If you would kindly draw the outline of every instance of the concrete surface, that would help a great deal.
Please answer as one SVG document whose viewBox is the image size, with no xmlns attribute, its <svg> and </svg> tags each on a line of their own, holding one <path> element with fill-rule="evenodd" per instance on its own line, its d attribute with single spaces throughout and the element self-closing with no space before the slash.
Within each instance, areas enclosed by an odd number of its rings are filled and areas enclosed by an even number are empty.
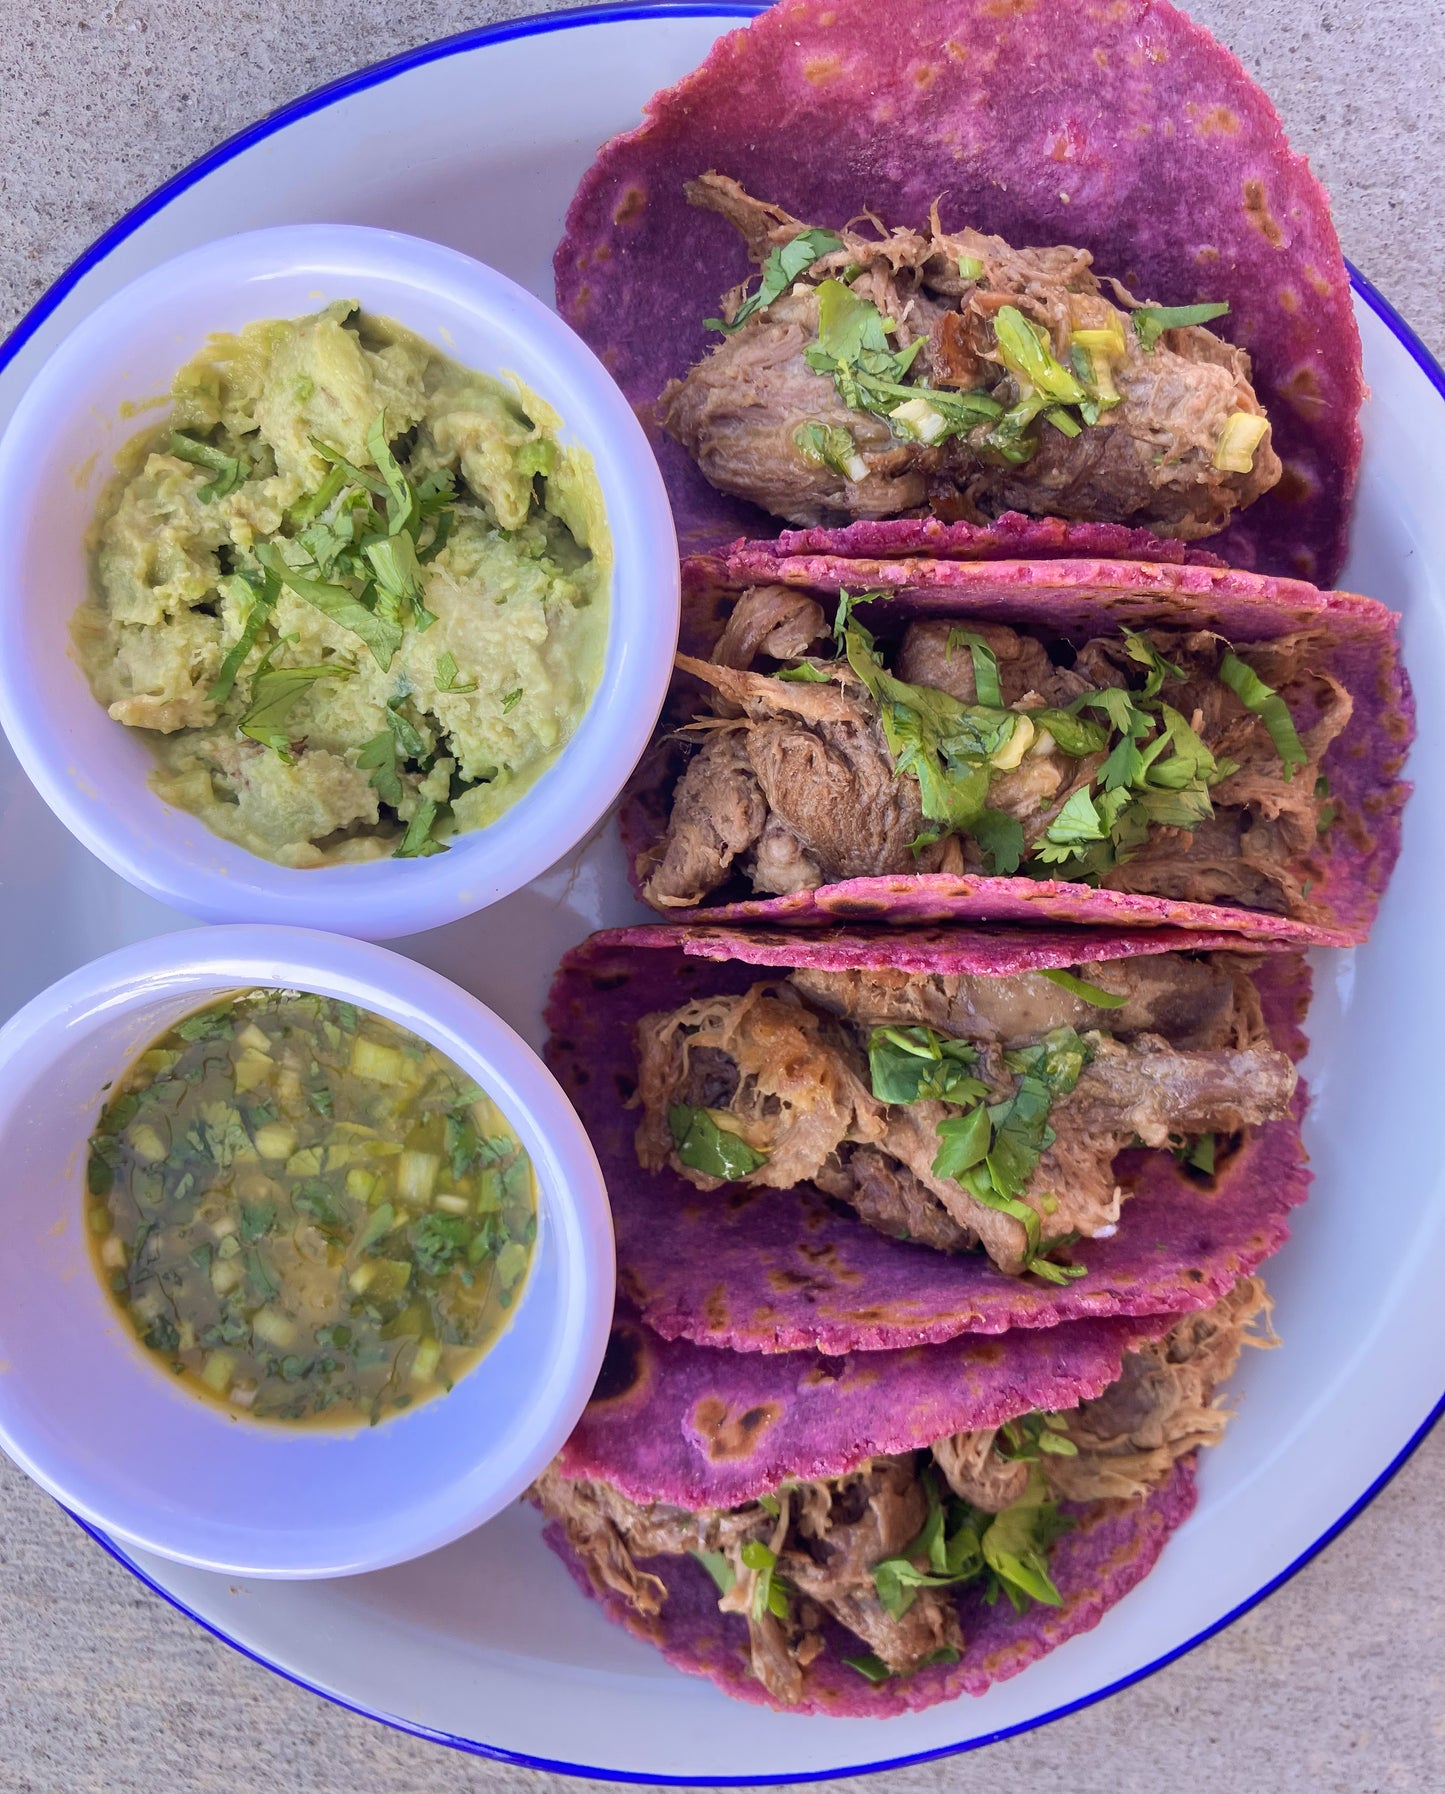
<svg viewBox="0 0 1445 1794">
<path fill-rule="evenodd" d="M 1072 1794 L 1438 1794 L 1445 1784 L 1445 1435 L 1437 1433 L 1358 1523 L 1293 1582 L 1233 1628 L 1140 1686 L 1048 1729 L 974 1755 L 894 1774 L 887 1794 L 982 1789 L 998 1794 L 1065 1788 Z M 332 1708 L 231 1654 L 134 1583 L 14 1470 L 0 1466 L 0 1794 L 458 1794 L 458 1790 L 535 1790 L 545 1778 L 448 1754 Z M 322 81 L 425 40 L 536 6 L 422 0 L 0 0 L 0 330 L 6 329 L 90 240 L 159 181 L 255 117 Z M 1439 0 L 1195 0 L 1192 10 L 1238 52 L 1274 97 L 1292 137 L 1331 188 L 1344 249 L 1401 308 L 1436 354 L 1445 354 L 1444 203 L 1438 172 L 1445 158 Z M 726 1731 L 718 1736 L 718 1770 L 726 1772 Z"/>
</svg>

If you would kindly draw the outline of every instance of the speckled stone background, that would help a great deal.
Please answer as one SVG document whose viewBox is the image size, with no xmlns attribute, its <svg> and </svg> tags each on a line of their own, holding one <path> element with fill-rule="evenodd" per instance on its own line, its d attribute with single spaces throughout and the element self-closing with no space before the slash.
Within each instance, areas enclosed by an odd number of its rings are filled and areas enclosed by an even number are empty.
<svg viewBox="0 0 1445 1794">
<path fill-rule="evenodd" d="M 1058 1789 L 1080 1794 L 1374 1794 L 1445 1789 L 1445 1436 L 1438 1432 L 1354 1526 L 1290 1584 L 1231 1629 L 1131 1691 L 1026 1738 L 888 1777 L 888 1794 L 985 1789 L 992 1794 Z M 330 1707 L 230 1653 L 135 1584 L 15 1471 L 0 1465 L 0 1794 L 458 1794 L 462 1790 L 535 1790 L 547 1778 L 446 1753 Z M 0 331 L 7 330 L 76 254 L 158 182 L 254 118 L 323 81 L 416 44 L 537 5 L 407 0 L 0 0 Z M 1386 292 L 1436 353 L 1445 357 L 1445 117 L 1440 0 L 1194 0 L 1192 8 L 1256 72 L 1332 193 L 1344 250 Z M 718 1729 L 717 1771 L 727 1773 L 726 1728 Z"/>
</svg>

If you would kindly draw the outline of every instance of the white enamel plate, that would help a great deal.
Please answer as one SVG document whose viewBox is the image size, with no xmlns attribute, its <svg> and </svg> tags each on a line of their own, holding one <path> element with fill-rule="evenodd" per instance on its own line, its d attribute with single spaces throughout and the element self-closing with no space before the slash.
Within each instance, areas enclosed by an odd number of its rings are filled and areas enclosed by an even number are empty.
<svg viewBox="0 0 1445 1794">
<path fill-rule="evenodd" d="M 1433 1022 L 1445 1007 L 1445 938 L 1437 919 L 1445 788 L 1425 781 L 1408 810 L 1404 856 L 1368 950 L 1319 958 L 1308 1075 L 1316 1096 L 1307 1134 L 1318 1180 L 1289 1245 L 1268 1268 L 1283 1350 L 1249 1355 L 1237 1381 L 1239 1420 L 1202 1466 L 1200 1504 L 1151 1577 L 1090 1632 L 987 1695 L 884 1721 L 801 1719 L 730 1702 L 606 1623 L 541 1543 L 535 1516 L 521 1509 L 430 1558 L 367 1577 L 317 1584 L 235 1583 L 147 1558 L 125 1560 L 136 1574 L 239 1649 L 334 1700 L 439 1741 L 542 1768 L 640 1780 L 758 1783 L 874 1769 L 972 1746 L 1055 1717 L 1148 1673 L 1225 1623 L 1298 1568 L 1380 1488 L 1440 1409 L 1445 1326 L 1437 1279 L 1445 1230 Z M 341 220 L 405 229 L 476 254 L 551 301 L 550 259 L 569 197 L 598 145 L 636 120 L 648 95 L 693 67 L 745 7 L 671 5 L 555 15 L 456 38 L 346 80 L 263 122 L 167 185 L 107 236 L 44 299 L 0 353 L 0 423 L 47 350 L 98 300 L 154 263 L 213 236 L 276 223 Z M 1445 458 L 1445 377 L 1376 292 L 1356 280 L 1370 398 L 1353 558 L 1342 582 L 1404 611 L 1407 663 L 1426 698 L 1445 689 L 1445 517 L 1436 470 Z M 0 1018 L 90 956 L 184 922 L 125 886 L 71 841 L 0 748 Z M 484 915 L 400 945 L 474 991 L 537 1045 L 545 986 L 562 951 L 595 927 L 635 918 L 615 843 L 606 829 L 585 851 Z M 1416 776 L 1444 761 L 1439 704 L 1423 705 Z"/>
</svg>

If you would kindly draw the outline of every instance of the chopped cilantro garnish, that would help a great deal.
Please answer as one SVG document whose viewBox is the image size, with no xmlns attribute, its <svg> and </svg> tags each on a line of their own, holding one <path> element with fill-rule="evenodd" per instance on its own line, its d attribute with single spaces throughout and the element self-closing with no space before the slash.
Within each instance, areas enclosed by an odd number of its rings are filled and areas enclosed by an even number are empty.
<svg viewBox="0 0 1445 1794">
<path fill-rule="evenodd" d="M 823 228 L 803 232 L 770 252 L 763 264 L 758 288 L 744 299 L 731 320 L 708 318 L 704 320 L 704 328 L 730 334 L 740 328 L 749 318 L 775 301 L 817 260 L 844 247 L 843 238 Z"/>
<path fill-rule="evenodd" d="M 767 1612 L 780 1619 L 786 1619 L 788 1615 L 788 1599 L 787 1584 L 776 1572 L 777 1558 L 774 1552 L 759 1541 L 750 1541 L 741 1546 L 740 1557 L 745 1567 L 755 1572 L 756 1580 L 752 1597 L 752 1616 L 757 1621 Z"/>
<path fill-rule="evenodd" d="M 440 807 L 434 799 L 426 798 L 420 801 L 393 856 L 398 858 L 425 857 L 447 850 L 447 843 L 434 839 L 433 830 L 438 818 Z"/>
<path fill-rule="evenodd" d="M 736 1582 L 736 1576 L 726 1556 L 722 1552 L 697 1550 L 689 1553 L 708 1573 L 723 1596 L 730 1593 Z"/>
<path fill-rule="evenodd" d="M 400 624 L 368 608 L 346 588 L 309 575 L 293 567 L 286 561 L 275 542 L 258 542 L 254 550 L 257 560 L 300 598 L 311 604 L 339 626 L 359 636 L 365 643 L 383 670 L 388 670 L 404 633 Z"/>
<path fill-rule="evenodd" d="M 458 665 L 452 653 L 448 649 L 439 656 L 436 663 L 434 681 L 435 690 L 439 693 L 464 694 L 478 690 L 477 681 L 461 682 L 458 678 Z"/>
<path fill-rule="evenodd" d="M 1073 1457 L 1078 1456 L 1078 1448 L 1068 1434 L 1066 1419 L 1061 1414 L 1035 1410 L 1004 1423 L 997 1431 L 993 1449 L 1001 1457 L 1009 1461 L 1035 1461 L 1042 1455 Z"/>
<path fill-rule="evenodd" d="M 290 736 L 286 727 L 287 718 L 296 701 L 317 681 L 324 678 L 343 680 L 352 676 L 349 668 L 333 664 L 323 666 L 269 669 L 257 674 L 251 685 L 249 706 L 238 725 L 242 734 L 272 749 L 284 760 L 290 761 Z"/>
<path fill-rule="evenodd" d="M 981 1203 L 1009 1214 L 1023 1226 L 1026 1238 L 1025 1267 L 1052 1281 L 1066 1281 L 1084 1274 L 1082 1267 L 1055 1265 L 1046 1255 L 1058 1242 L 1042 1238 L 1038 1212 L 1020 1199 L 1042 1156 L 1056 1137 L 1047 1120 L 1054 1101 L 1072 1091 L 1090 1058 L 1090 1049 L 1074 1029 L 1065 1027 L 1050 1032 L 1041 1043 L 1006 1054 L 1005 1063 L 1018 1079 L 1012 1096 L 984 1107 L 983 1103 L 937 1124 L 939 1149 L 931 1168 L 936 1176 L 954 1179 Z"/>
<path fill-rule="evenodd" d="M 774 676 L 785 682 L 812 683 L 830 683 L 830 674 L 808 661 L 801 661 L 794 666 L 780 669 Z"/>
<path fill-rule="evenodd" d="M 720 1126 L 708 1109 L 674 1103 L 668 1110 L 668 1122 L 679 1161 L 690 1168 L 725 1181 L 736 1181 L 747 1177 L 767 1162 L 767 1154 L 756 1151 L 737 1134 Z"/>
<path fill-rule="evenodd" d="M 816 423 L 807 423 L 796 426 L 792 438 L 804 460 L 811 465 L 826 467 L 844 479 L 855 480 L 866 478 L 869 466 L 859 453 L 851 433 L 840 426 L 829 426 Z"/>
<path fill-rule="evenodd" d="M 1230 312 L 1229 302 L 1205 303 L 1174 307 L 1140 306 L 1131 313 L 1133 326 L 1142 348 L 1147 352 L 1152 353 L 1160 335 L 1167 330 L 1205 324 Z"/>
<path fill-rule="evenodd" d="M 413 1224 L 411 1231 L 412 1251 L 418 1267 L 426 1275 L 439 1276 L 451 1268 L 466 1251 L 471 1236 L 467 1220 L 461 1216 L 428 1213 Z"/>
<path fill-rule="evenodd" d="M 1242 660 L 1231 650 L 1224 654 L 1220 664 L 1219 677 L 1247 709 L 1263 721 L 1282 764 L 1284 779 L 1289 783 L 1295 770 L 1308 765 L 1308 758 L 1287 707 L 1274 688 L 1269 686 Z"/>
<path fill-rule="evenodd" d="M 501 709 L 504 714 L 509 713 L 523 696 L 523 688 L 517 687 L 505 694 L 501 700 Z"/>
<path fill-rule="evenodd" d="M 979 1055 L 967 1042 L 943 1036 L 924 1026 L 886 1026 L 873 1029 L 868 1045 L 872 1092 L 879 1101 L 904 1104 L 922 1100 L 941 1100 L 959 1103 L 973 1101 L 987 1094 L 987 1087 L 973 1073 Z"/>
<path fill-rule="evenodd" d="M 172 431 L 166 450 L 173 456 L 205 469 L 214 477 L 197 490 L 197 498 L 204 503 L 226 496 L 245 482 L 251 472 L 251 462 L 246 457 L 233 457 L 180 431 Z"/>
<path fill-rule="evenodd" d="M 239 587 L 250 592 L 250 603 L 240 635 L 224 657 L 216 680 L 207 692 L 208 701 L 222 703 L 230 696 L 240 670 L 256 645 L 262 630 L 270 618 L 281 589 L 280 581 L 271 572 L 263 572 L 259 580 L 245 574 L 235 576 Z"/>
<path fill-rule="evenodd" d="M 1111 1010 L 1125 1006 L 1128 1000 L 1127 996 L 1110 992 L 1062 968 L 1041 969 L 1040 975 L 1071 994 L 1097 1008 Z"/>
</svg>

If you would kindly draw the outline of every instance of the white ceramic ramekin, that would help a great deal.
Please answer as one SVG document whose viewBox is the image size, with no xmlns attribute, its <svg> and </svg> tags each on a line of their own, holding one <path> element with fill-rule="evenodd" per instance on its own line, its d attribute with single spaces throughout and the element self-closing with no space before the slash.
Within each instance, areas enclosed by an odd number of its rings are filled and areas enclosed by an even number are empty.
<svg viewBox="0 0 1445 1794">
<path fill-rule="evenodd" d="M 206 921 L 280 921 L 380 939 L 433 928 L 491 904 L 536 877 L 588 834 L 616 796 L 647 742 L 668 684 L 678 619 L 678 563 L 671 514 L 656 462 L 632 410 L 596 357 L 552 311 L 502 275 L 450 248 L 370 227 L 322 225 L 280 227 L 219 240 L 158 266 L 107 300 L 65 339 L 22 396 L 0 446 L 0 721 L 27 773 L 63 823 L 110 867 L 146 893 Z M 154 761 L 142 736 L 108 719 L 69 649 L 68 623 L 87 592 L 86 532 L 117 451 L 138 430 L 208 335 L 264 318 L 302 315 L 341 297 L 393 318 L 468 367 L 519 379 L 559 413 L 564 436 L 592 452 L 612 535 L 614 572 L 608 645 L 600 686 L 573 739 L 535 786 L 490 827 L 458 838 L 443 855 L 301 871 L 276 866 L 214 836 L 197 819 L 157 798 L 147 785 Z"/>
<path fill-rule="evenodd" d="M 517 1497 L 560 1447 L 588 1400 L 605 1350 L 614 1296 L 613 1238 L 605 1187 L 590 1144 L 568 1101 L 538 1057 L 486 1007 L 437 974 L 378 946 L 287 927 L 239 926 L 173 933 L 107 955 L 49 988 L 0 1029 L 0 1447 L 64 1505 L 123 1541 L 188 1564 L 236 1576 L 317 1577 L 371 1570 L 421 1555 L 475 1528 Z M 255 986 L 298 988 L 353 1002 L 419 1034 L 452 1059 L 499 1103 L 534 1162 L 540 1201 L 533 1263 L 507 1330 L 451 1392 L 368 1430 L 323 1431 L 238 1419 L 192 1395 L 134 1337 L 92 1268 L 84 1214 L 85 1146 L 103 1100 L 103 1090 L 149 1042 L 183 1015 L 228 991 Z"/>
</svg>

